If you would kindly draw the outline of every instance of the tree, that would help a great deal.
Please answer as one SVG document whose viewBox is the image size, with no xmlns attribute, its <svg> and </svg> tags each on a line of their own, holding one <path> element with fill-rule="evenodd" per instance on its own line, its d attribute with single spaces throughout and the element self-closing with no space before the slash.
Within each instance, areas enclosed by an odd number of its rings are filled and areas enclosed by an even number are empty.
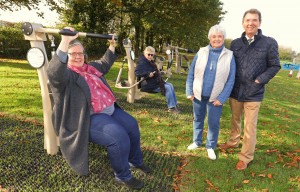
<svg viewBox="0 0 300 192">
<path fill-rule="evenodd" d="M 232 39 L 225 39 L 224 44 L 224 46 L 228 49 L 230 49 L 230 44 L 231 46 Z"/>
<path fill-rule="evenodd" d="M 62 12 L 62 20 L 65 24 L 73 26 L 76 30 L 85 32 L 105 34 L 114 32 L 114 29 L 112 29 L 110 23 L 114 17 L 115 9 L 112 5 L 110 0 L 100 0 L 102 1 L 94 0 L 66 0 L 64 4 L 66 8 Z M 95 39 L 85 38 L 84 40 L 85 47 L 90 55 L 97 55 L 98 51 L 103 51 L 107 41 L 99 41 Z M 96 46 L 99 49 L 95 49 Z"/>
<path fill-rule="evenodd" d="M 39 7 L 40 3 L 43 3 L 45 7 L 46 6 L 49 6 L 50 10 L 55 10 L 58 12 L 59 12 L 63 9 L 61 8 L 63 7 L 59 6 L 61 4 L 61 0 L 57 1 L 58 0 L 49 0 L 41 2 L 43 1 L 40 0 L 1 0 L 0 3 L 0 9 L 2 10 L 15 11 L 20 9 L 23 7 L 25 7 L 30 10 L 34 10 L 39 11 Z M 43 17 L 43 12 L 37 12 L 37 14 L 41 17 Z"/>
<path fill-rule="evenodd" d="M 293 58 L 297 57 L 296 56 L 296 52 L 291 49 L 292 48 L 282 47 L 284 46 L 279 46 L 279 52 L 280 60 L 284 60 L 293 61 Z"/>
<path fill-rule="evenodd" d="M 106 33 L 110 31 L 116 32 L 119 37 L 119 44 L 122 44 L 122 40 L 126 37 L 130 37 L 136 54 L 141 53 L 145 46 L 150 45 L 156 48 L 161 47 L 167 43 L 177 46 L 182 46 L 193 49 L 197 49 L 201 46 L 208 44 L 207 34 L 210 27 L 220 22 L 225 12 L 222 12 L 222 3 L 218 0 L 171 0 L 167 1 L 155 0 L 104 0 L 100 1 L 96 0 L 65 0 L 65 10 L 63 13 L 63 20 L 68 24 L 74 25 L 86 31 L 101 33 Z"/>
<path fill-rule="evenodd" d="M 201 45 L 207 44 L 207 37 L 208 29 L 213 25 L 219 23 L 222 18 L 222 15 L 226 13 L 222 11 L 222 3 L 218 0 L 172 0 L 168 1 L 154 0 L 150 1 L 142 0 L 139 1 L 135 0 L 114 0 L 113 2 L 120 7 L 122 7 L 122 12 L 128 15 L 135 32 L 134 36 L 135 38 L 135 50 L 142 51 L 144 46 L 149 45 L 160 47 L 164 44 L 168 43 L 172 43 L 179 46 L 185 46 L 193 48 L 197 48 Z"/>
</svg>

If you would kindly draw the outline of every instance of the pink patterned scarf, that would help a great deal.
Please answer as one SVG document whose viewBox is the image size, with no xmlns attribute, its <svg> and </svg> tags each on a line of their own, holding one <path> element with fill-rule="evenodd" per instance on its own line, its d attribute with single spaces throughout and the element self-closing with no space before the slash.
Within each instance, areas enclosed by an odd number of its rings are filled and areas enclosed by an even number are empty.
<svg viewBox="0 0 300 192">
<path fill-rule="evenodd" d="M 112 105 L 116 100 L 113 94 L 109 88 L 102 82 L 100 78 L 103 74 L 94 67 L 90 65 L 84 63 L 82 67 L 77 67 L 69 65 L 68 64 L 68 68 L 84 77 L 90 89 L 91 97 L 91 104 L 93 108 L 93 112 L 95 113 L 99 113 L 100 112 L 106 108 Z"/>
</svg>

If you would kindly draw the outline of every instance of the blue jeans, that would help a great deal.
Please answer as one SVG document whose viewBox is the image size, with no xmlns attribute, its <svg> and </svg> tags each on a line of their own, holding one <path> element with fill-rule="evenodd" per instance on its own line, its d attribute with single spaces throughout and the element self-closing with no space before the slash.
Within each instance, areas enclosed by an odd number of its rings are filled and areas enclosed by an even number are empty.
<svg viewBox="0 0 300 192">
<path fill-rule="evenodd" d="M 193 131 L 193 141 L 199 146 L 201 146 L 202 142 L 202 137 L 204 126 L 204 122 L 206 114 L 207 112 L 208 114 L 208 131 L 207 135 L 206 148 L 208 149 L 210 148 L 215 149 L 217 144 L 219 132 L 220 124 L 220 118 L 222 114 L 222 106 L 218 106 L 216 107 L 211 103 L 213 102 L 209 102 L 209 97 L 203 97 L 203 95 L 200 102 L 198 99 L 194 98 L 193 103 L 193 111 L 194 115 L 193 126 L 194 130 Z"/>
<path fill-rule="evenodd" d="M 90 141 L 99 145 L 107 147 L 108 156 L 116 177 L 121 180 L 126 181 L 132 178 L 132 175 L 130 169 L 129 162 L 135 166 L 142 165 L 142 152 L 140 146 L 140 134 L 138 124 L 134 117 L 133 117 L 118 107 L 116 107 L 114 112 L 111 116 L 103 113 L 95 114 L 91 116 L 91 122 L 89 132 Z"/>
<path fill-rule="evenodd" d="M 168 108 L 172 108 L 177 106 L 177 99 L 176 97 L 174 88 L 172 84 L 167 82 L 166 81 L 164 85 L 165 87 L 165 95 L 167 103 Z M 158 89 L 152 90 L 155 92 L 160 92 L 160 88 L 156 88 Z"/>
</svg>

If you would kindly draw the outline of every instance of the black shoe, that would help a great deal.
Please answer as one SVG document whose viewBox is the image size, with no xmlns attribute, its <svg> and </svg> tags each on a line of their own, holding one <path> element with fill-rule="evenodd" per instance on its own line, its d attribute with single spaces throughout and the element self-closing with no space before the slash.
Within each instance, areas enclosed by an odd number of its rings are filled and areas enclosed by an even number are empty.
<svg viewBox="0 0 300 192">
<path fill-rule="evenodd" d="M 178 109 L 176 108 L 178 107 L 172 107 L 174 108 L 170 108 L 169 107 L 168 112 L 175 114 L 179 114 L 182 112 Z"/>
<path fill-rule="evenodd" d="M 137 169 L 147 174 L 148 174 L 152 172 L 151 168 L 146 165 L 143 164 L 139 166 L 135 166 L 131 164 L 130 163 L 130 167 L 136 169 Z"/>
<path fill-rule="evenodd" d="M 178 106 L 180 105 L 176 105 L 177 110 L 182 111 L 182 108 L 180 107 Z"/>
<path fill-rule="evenodd" d="M 143 188 L 144 184 L 144 182 L 137 179 L 133 177 L 131 179 L 127 181 L 123 181 L 116 178 L 115 179 L 116 183 L 120 185 L 125 185 L 130 188 L 132 189 L 136 189 L 138 190 Z"/>
</svg>

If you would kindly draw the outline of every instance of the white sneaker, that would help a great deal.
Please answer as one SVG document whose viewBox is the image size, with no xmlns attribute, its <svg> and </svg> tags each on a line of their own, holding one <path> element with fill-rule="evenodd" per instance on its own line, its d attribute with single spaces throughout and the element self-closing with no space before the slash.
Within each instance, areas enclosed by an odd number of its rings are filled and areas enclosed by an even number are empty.
<svg viewBox="0 0 300 192">
<path fill-rule="evenodd" d="M 214 160 L 216 159 L 216 156 L 214 150 L 210 148 L 211 149 L 207 149 L 208 157 L 209 159 Z"/>
<path fill-rule="evenodd" d="M 193 150 L 197 148 L 199 148 L 199 147 L 194 141 L 193 143 L 189 145 L 187 149 L 189 150 Z"/>
</svg>

